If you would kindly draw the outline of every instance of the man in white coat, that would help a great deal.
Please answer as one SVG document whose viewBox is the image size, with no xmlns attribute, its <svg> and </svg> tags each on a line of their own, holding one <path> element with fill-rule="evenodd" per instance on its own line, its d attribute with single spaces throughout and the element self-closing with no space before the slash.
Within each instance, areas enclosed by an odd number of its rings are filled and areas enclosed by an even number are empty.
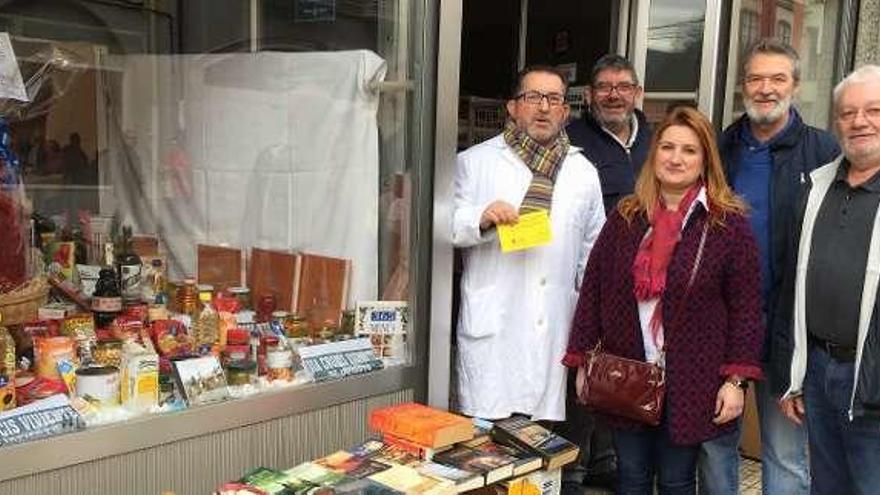
<svg viewBox="0 0 880 495">
<path fill-rule="evenodd" d="M 510 117 L 504 132 L 459 154 L 455 179 L 454 245 L 462 249 L 464 266 L 461 287 L 461 307 L 457 327 L 458 349 L 457 367 L 460 408 L 464 414 L 495 420 L 520 412 L 538 420 L 562 421 L 565 417 L 566 371 L 561 364 L 588 254 L 605 220 L 598 171 L 570 144 L 563 128 L 569 114 L 565 78 L 551 67 L 531 67 L 521 72 L 513 95 L 506 105 Z M 517 224 L 520 214 L 548 209 L 551 241 L 538 247 L 502 253 L 496 226 Z"/>
</svg>

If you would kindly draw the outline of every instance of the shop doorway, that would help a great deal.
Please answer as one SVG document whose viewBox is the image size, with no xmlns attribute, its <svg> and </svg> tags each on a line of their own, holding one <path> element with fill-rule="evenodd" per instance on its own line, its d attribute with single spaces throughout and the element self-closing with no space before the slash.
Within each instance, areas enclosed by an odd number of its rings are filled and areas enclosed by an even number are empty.
<svg viewBox="0 0 880 495">
<path fill-rule="evenodd" d="M 503 106 L 518 71 L 526 65 L 551 65 L 559 68 L 568 75 L 570 87 L 569 98 L 576 116 L 580 110 L 582 101 L 582 89 L 589 77 L 589 72 L 595 60 L 611 51 L 619 51 L 621 36 L 621 8 L 628 9 L 628 2 L 619 0 L 601 0 L 586 2 L 579 0 L 557 0 L 550 2 L 531 0 L 466 0 L 463 4 L 459 120 L 459 148 L 463 149 L 500 133 L 506 115 Z"/>
</svg>

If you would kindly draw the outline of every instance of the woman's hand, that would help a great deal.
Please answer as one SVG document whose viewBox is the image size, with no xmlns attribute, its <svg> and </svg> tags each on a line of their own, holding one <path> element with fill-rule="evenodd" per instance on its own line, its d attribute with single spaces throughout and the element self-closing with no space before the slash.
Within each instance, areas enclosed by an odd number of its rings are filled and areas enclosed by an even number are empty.
<svg viewBox="0 0 880 495">
<path fill-rule="evenodd" d="M 724 382 L 717 393 L 716 401 L 715 416 L 712 423 L 719 425 L 726 423 L 739 417 L 743 413 L 745 391 L 733 383 Z"/>
</svg>

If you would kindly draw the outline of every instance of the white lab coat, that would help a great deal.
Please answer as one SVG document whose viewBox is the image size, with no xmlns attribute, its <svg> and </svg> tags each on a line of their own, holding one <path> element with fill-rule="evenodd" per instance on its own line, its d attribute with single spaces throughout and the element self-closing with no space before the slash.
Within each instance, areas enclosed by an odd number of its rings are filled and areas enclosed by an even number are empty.
<svg viewBox="0 0 880 495">
<path fill-rule="evenodd" d="M 553 191 L 551 215 L 552 241 L 550 245 L 505 254 L 501 252 L 495 228 L 481 234 L 478 221 L 486 207 L 495 200 L 504 200 L 518 209 L 531 181 L 532 173 L 498 135 L 459 154 L 455 179 L 455 209 L 453 217 L 453 243 L 463 249 L 464 271 L 461 284 L 461 306 L 457 325 L 458 350 L 457 365 L 460 408 L 464 414 L 491 419 L 503 418 L 515 413 L 527 414 L 538 420 L 563 420 L 565 416 L 566 370 L 561 363 L 565 350 L 587 258 L 605 220 L 598 171 L 572 146 L 557 176 Z"/>
</svg>

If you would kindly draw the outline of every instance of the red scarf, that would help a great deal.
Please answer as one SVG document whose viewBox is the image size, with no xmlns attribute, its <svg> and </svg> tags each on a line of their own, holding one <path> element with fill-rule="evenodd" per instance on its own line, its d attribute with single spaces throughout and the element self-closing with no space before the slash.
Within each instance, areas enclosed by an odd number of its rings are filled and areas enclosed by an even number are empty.
<svg viewBox="0 0 880 495">
<path fill-rule="evenodd" d="M 693 202 L 703 186 L 702 181 L 698 181 L 685 194 L 675 211 L 668 210 L 664 202 L 659 197 L 651 222 L 651 229 L 640 245 L 633 264 L 634 292 L 637 301 L 646 301 L 658 297 L 662 299 L 666 286 L 667 270 L 676 246 L 680 240 L 683 221 Z M 651 319 L 650 326 L 655 343 L 657 343 L 662 319 L 662 301 L 657 304 Z"/>
</svg>

